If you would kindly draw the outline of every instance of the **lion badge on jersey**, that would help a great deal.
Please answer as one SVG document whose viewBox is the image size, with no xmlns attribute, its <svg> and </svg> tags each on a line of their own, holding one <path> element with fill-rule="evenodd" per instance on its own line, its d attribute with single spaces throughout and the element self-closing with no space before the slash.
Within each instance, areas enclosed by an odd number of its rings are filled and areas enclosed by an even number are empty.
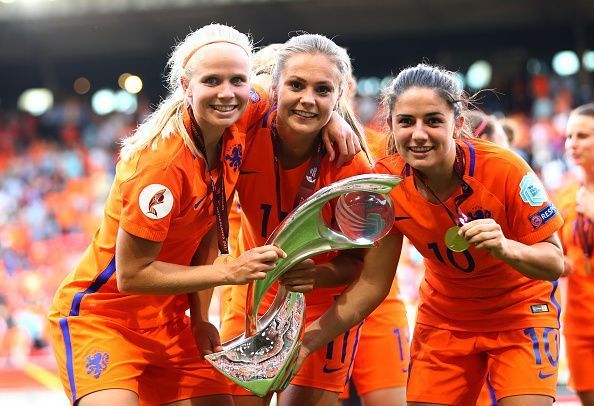
<svg viewBox="0 0 594 406">
<path fill-rule="evenodd" d="M 243 148 L 242 144 L 234 144 L 234 145 L 226 149 L 225 158 L 228 162 L 229 167 L 235 172 L 240 168 L 242 162 L 243 152 Z"/>
<path fill-rule="evenodd" d="M 102 372 L 106 370 L 108 365 L 109 359 L 109 354 L 105 352 L 97 352 L 86 356 L 87 362 L 85 366 L 87 369 L 87 374 L 92 375 L 96 379 L 98 379 L 102 373 Z"/>
<path fill-rule="evenodd" d="M 520 196 L 524 202 L 529 204 L 531 206 L 536 207 L 540 206 L 547 201 L 547 196 L 543 186 L 537 176 L 533 173 L 529 171 L 522 179 L 520 183 Z"/>
<path fill-rule="evenodd" d="M 141 192 L 139 196 L 139 206 L 144 215 L 152 219 L 160 219 L 168 215 L 171 211 L 174 201 L 172 193 L 166 186 L 159 184 L 152 184 L 145 187 Z"/>
</svg>

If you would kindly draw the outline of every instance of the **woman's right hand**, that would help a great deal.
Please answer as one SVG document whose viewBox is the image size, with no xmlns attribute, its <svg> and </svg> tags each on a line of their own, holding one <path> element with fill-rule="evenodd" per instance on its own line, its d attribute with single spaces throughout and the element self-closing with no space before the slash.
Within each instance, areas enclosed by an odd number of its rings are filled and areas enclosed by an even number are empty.
<svg viewBox="0 0 594 406">
<path fill-rule="evenodd" d="M 233 285 L 237 285 L 246 284 L 252 281 L 265 278 L 266 273 L 274 269 L 279 258 L 285 258 L 286 254 L 283 250 L 276 246 L 270 245 L 265 245 L 248 250 L 237 258 L 224 265 L 227 273 L 226 279 L 228 284 Z"/>
</svg>

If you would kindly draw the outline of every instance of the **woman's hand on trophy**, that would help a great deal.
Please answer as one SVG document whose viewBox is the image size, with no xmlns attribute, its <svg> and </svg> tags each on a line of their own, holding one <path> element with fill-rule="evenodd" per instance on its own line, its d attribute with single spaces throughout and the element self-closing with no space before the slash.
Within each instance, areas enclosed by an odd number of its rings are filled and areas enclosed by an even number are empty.
<svg viewBox="0 0 594 406">
<path fill-rule="evenodd" d="M 285 272 L 279 280 L 279 283 L 283 285 L 288 291 L 304 293 L 311 292 L 314 288 L 316 277 L 316 265 L 313 259 L 307 259 L 292 267 L 289 271 Z"/>
<path fill-rule="evenodd" d="M 218 352 L 223 350 L 219 333 L 216 327 L 212 324 L 206 321 L 196 321 L 192 320 L 192 330 L 197 347 L 201 355 L 204 356 L 214 352 Z"/>
<path fill-rule="evenodd" d="M 226 278 L 227 284 L 236 285 L 245 284 L 252 281 L 265 278 L 266 273 L 274 269 L 277 261 L 281 258 L 285 258 L 286 254 L 283 250 L 276 246 L 270 245 L 265 245 L 248 250 L 237 258 L 224 265 L 227 273 Z"/>
</svg>

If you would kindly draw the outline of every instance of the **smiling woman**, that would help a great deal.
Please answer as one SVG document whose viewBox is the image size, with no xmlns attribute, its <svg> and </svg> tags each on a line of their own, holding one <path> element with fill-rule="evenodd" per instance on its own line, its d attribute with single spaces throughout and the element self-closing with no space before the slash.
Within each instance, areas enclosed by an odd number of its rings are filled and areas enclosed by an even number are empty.
<svg viewBox="0 0 594 406">
<path fill-rule="evenodd" d="M 487 372 L 499 405 L 551 405 L 555 395 L 559 337 L 559 302 L 556 280 L 562 271 L 562 254 L 556 232 L 563 222 L 535 174 L 518 156 L 492 143 L 464 135 L 465 96 L 452 73 L 433 66 L 421 64 L 402 71 L 385 90 L 385 103 L 391 135 L 389 146 L 392 155 L 378 162 L 377 172 L 403 174 L 404 180 L 391 192 L 397 217 L 405 216 L 410 220 L 394 223 L 395 235 L 405 235 L 425 258 L 426 272 L 420 291 L 420 304 L 412 343 L 407 398 L 410 405 L 441 404 L 475 404 Z M 383 249 L 396 249 L 384 244 Z"/>
<path fill-rule="evenodd" d="M 321 131 L 337 113 L 347 121 L 352 121 L 354 130 L 359 128 L 349 110 L 342 107 L 348 105 L 347 79 L 350 75 L 350 61 L 347 52 L 329 39 L 321 35 L 307 34 L 294 37 L 277 50 L 275 67 L 272 73 L 272 98 L 276 105 L 262 125 L 255 129 L 254 142 L 249 146 L 237 186 L 241 215 L 240 249 L 248 249 L 263 243 L 287 214 L 304 199 L 319 189 L 341 179 L 370 171 L 370 161 L 363 151 L 358 153 L 351 162 L 339 168 L 331 163 L 322 143 Z M 339 394 L 343 389 L 355 350 L 360 326 L 340 331 L 325 348 L 314 351 L 302 351 L 300 355 L 304 365 L 281 395 L 281 405 L 335 405 Z M 289 291 L 308 292 L 306 303 L 306 326 L 310 325 L 326 311 L 348 283 L 357 275 L 361 262 L 348 253 L 343 252 L 337 256 L 323 256 L 305 261 L 283 275 L 281 282 Z M 223 322 L 221 334 L 224 340 L 232 339 L 243 332 L 245 309 L 245 290 L 243 286 L 234 286 Z M 263 402 L 238 387 L 234 387 L 237 405 L 255 405 Z M 272 302 L 277 290 L 276 284 L 263 297 L 262 313 Z M 328 205 L 323 212 L 327 222 L 332 222 L 334 206 Z M 365 146 L 364 138 L 360 138 L 361 145 Z"/>
<path fill-rule="evenodd" d="M 228 384 L 202 357 L 197 344 L 207 342 L 216 349 L 218 341 L 216 329 L 205 319 L 210 287 L 226 284 L 243 284 L 263 277 L 284 253 L 276 247 L 258 247 L 225 264 L 210 265 L 218 252 L 227 253 L 226 204 L 235 188 L 248 124 L 260 120 L 268 108 L 266 94 L 250 88 L 251 42 L 247 36 L 228 26 L 211 24 L 188 35 L 175 49 L 169 61 L 170 94 L 123 144 L 114 182 L 106 203 L 104 220 L 76 270 L 65 279 L 57 292 L 50 314 L 52 340 L 64 388 L 72 403 L 83 405 L 189 404 L 191 398 L 200 398 L 204 404 L 232 405 Z M 191 320 L 184 315 L 189 307 Z"/>
</svg>

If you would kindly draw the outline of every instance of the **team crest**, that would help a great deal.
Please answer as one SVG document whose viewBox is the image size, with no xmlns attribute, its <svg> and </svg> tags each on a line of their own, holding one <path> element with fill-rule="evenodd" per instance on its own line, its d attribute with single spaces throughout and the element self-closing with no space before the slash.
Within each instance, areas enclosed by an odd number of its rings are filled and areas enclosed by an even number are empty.
<svg viewBox="0 0 594 406">
<path fill-rule="evenodd" d="M 529 171 L 522 179 L 520 183 L 520 196 L 524 202 L 530 204 L 528 205 L 536 207 L 540 206 L 547 201 L 547 196 L 545 191 L 540 181 L 537 176 L 533 173 Z"/>
<path fill-rule="evenodd" d="M 307 181 L 310 183 L 314 183 L 317 178 L 317 174 L 318 170 L 316 167 L 311 167 L 306 177 Z"/>
<path fill-rule="evenodd" d="M 226 150 L 225 159 L 228 161 L 229 167 L 236 171 L 240 168 L 242 161 L 242 151 L 243 147 L 242 144 L 236 144 Z"/>
<path fill-rule="evenodd" d="M 171 192 L 167 187 L 160 184 L 152 184 L 145 187 L 139 195 L 139 206 L 144 215 L 152 219 L 160 219 L 168 215 L 171 211 L 174 199 Z"/>
<path fill-rule="evenodd" d="M 108 366 L 109 357 L 108 353 L 101 352 L 97 352 L 86 356 L 87 362 L 85 366 L 88 375 L 93 375 L 94 379 L 98 379 L 102 373 L 102 372 L 106 370 Z"/>
<path fill-rule="evenodd" d="M 259 94 L 254 88 L 250 88 L 249 95 L 249 100 L 253 105 L 261 100 L 261 98 Z"/>
</svg>

